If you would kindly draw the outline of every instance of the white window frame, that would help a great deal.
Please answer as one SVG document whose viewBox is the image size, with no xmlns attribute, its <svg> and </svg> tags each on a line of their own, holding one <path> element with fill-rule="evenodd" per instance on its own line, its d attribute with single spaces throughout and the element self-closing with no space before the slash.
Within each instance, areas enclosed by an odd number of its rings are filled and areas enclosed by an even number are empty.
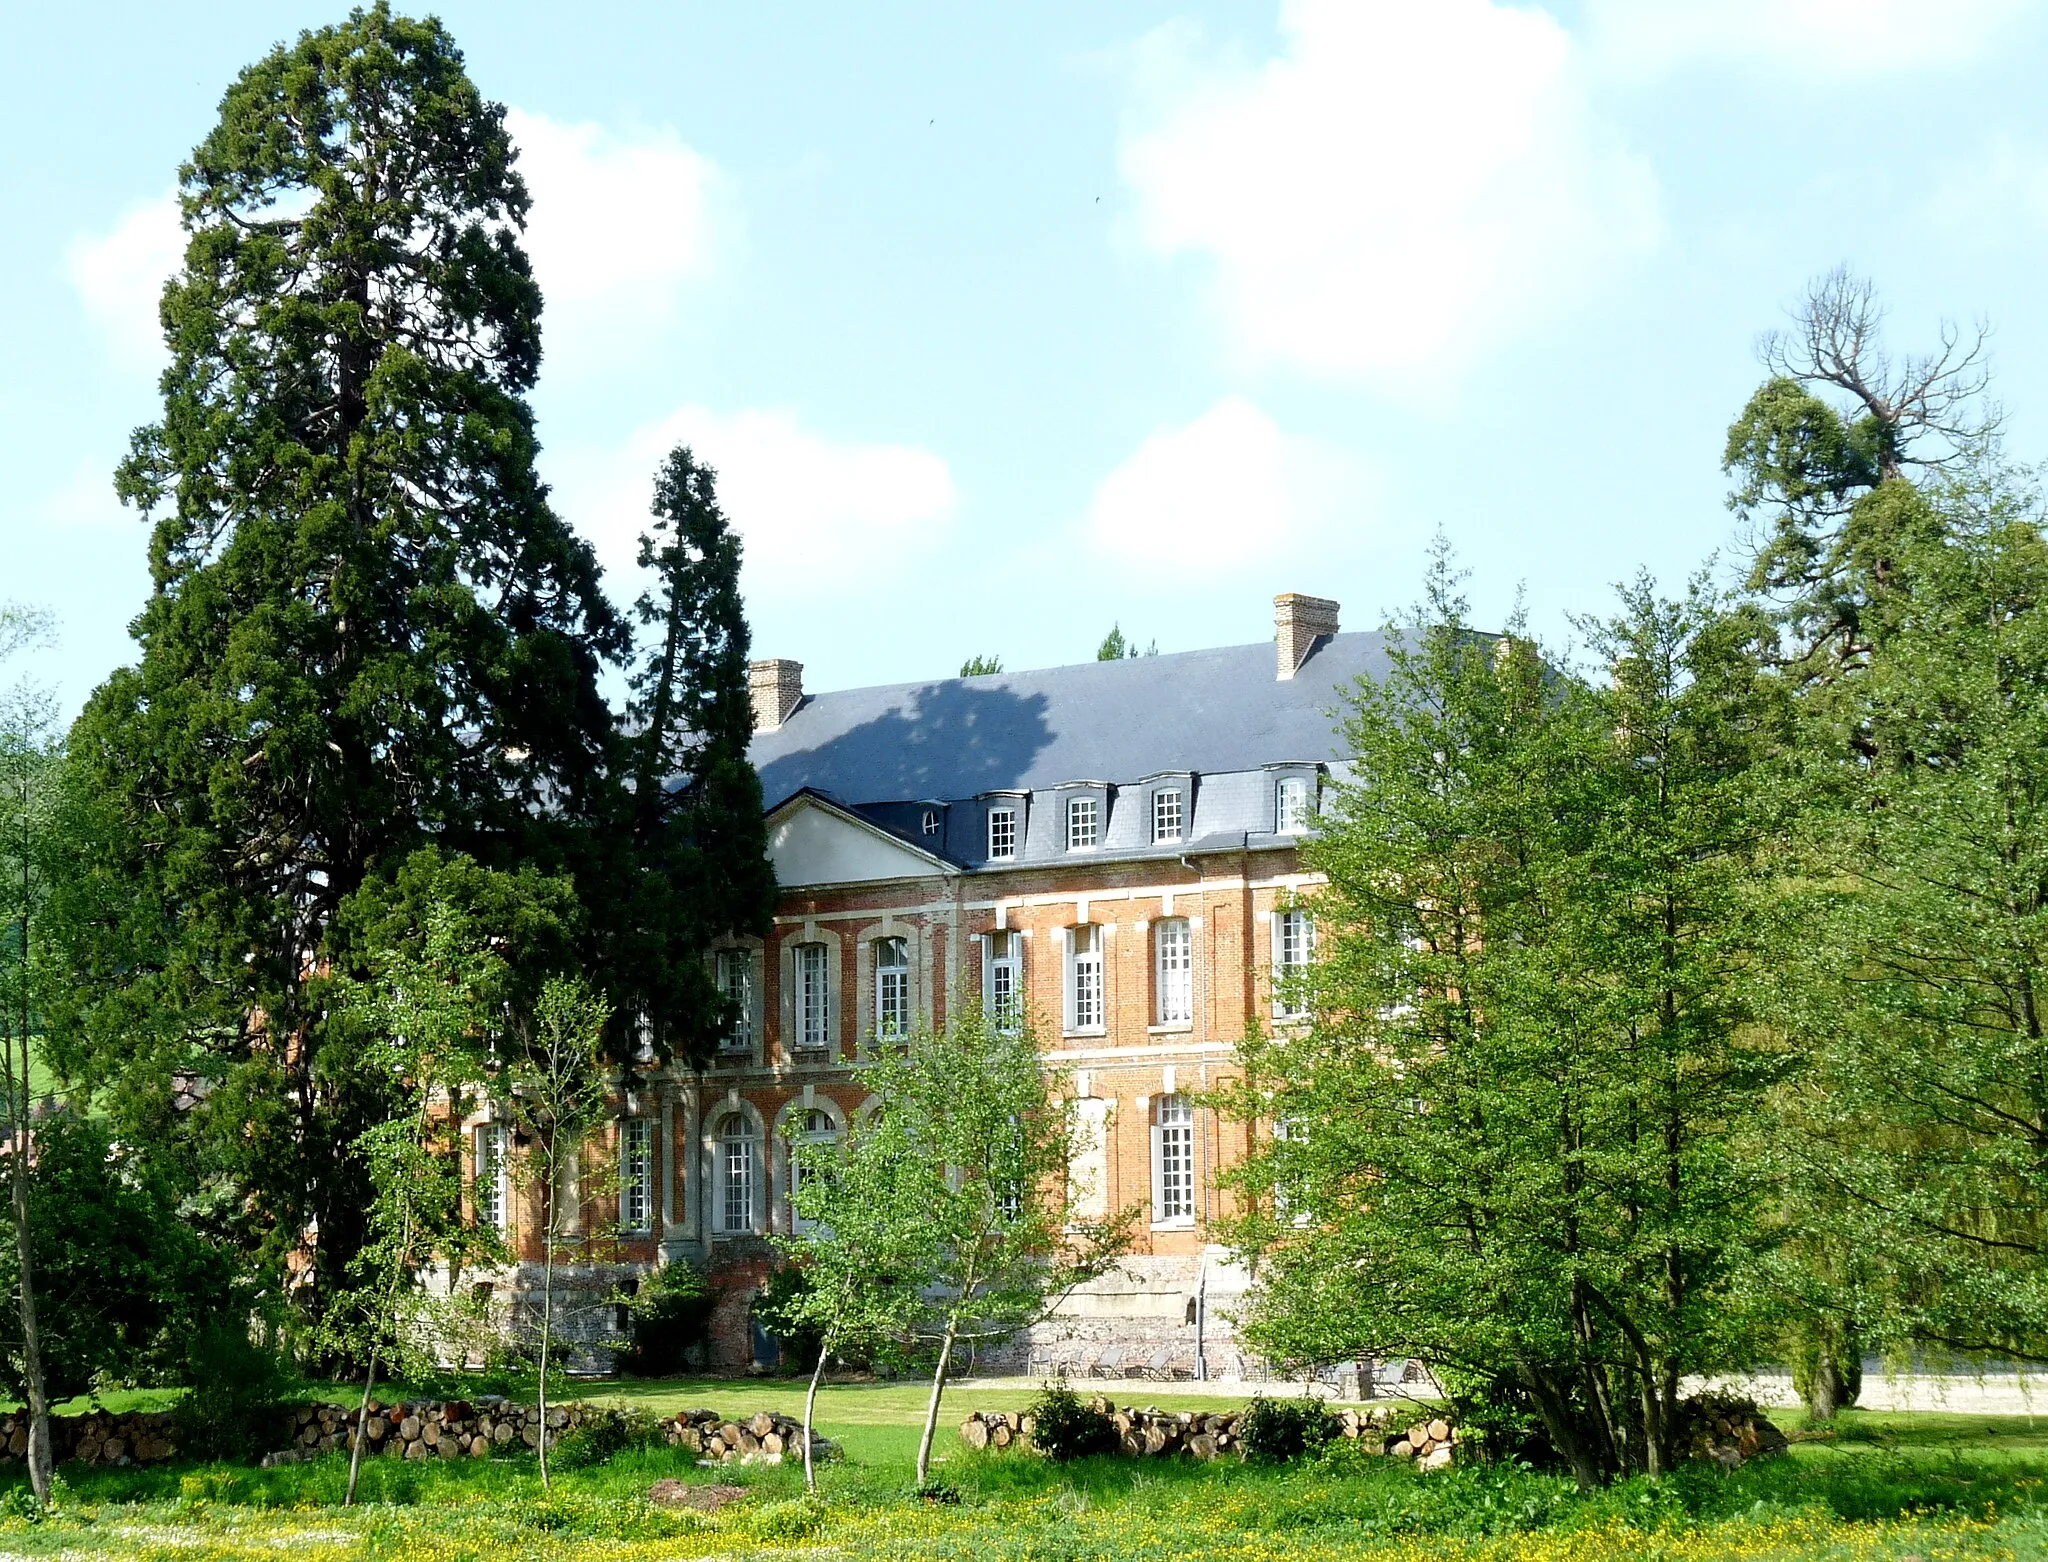
<svg viewBox="0 0 2048 1562">
<path fill-rule="evenodd" d="M 1106 1011 L 1104 929 L 1100 924 L 1088 923 L 1066 929 L 1065 1031 L 1076 1034 L 1098 1034 L 1106 1031 Z"/>
<path fill-rule="evenodd" d="M 757 993 L 754 950 L 743 947 L 718 949 L 715 953 L 715 977 L 720 994 L 734 1003 L 739 1011 L 739 1017 L 732 1031 L 721 1038 L 720 1052 L 729 1053 L 750 1053 L 755 1045 L 755 1009 Z"/>
<path fill-rule="evenodd" d="M 927 837 L 937 836 L 940 832 L 940 822 L 937 810 L 928 808 L 923 811 L 921 823 L 922 834 Z"/>
<path fill-rule="evenodd" d="M 646 1117 L 631 1117 L 620 1120 L 619 1137 L 620 1174 L 619 1203 L 619 1222 L 622 1232 L 643 1235 L 651 1233 L 654 1225 L 654 1166 L 652 1122 Z"/>
<path fill-rule="evenodd" d="M 1153 1103 L 1152 1144 L 1153 1225 L 1161 1227 L 1187 1227 L 1195 1223 L 1195 1118 L 1192 1106 L 1176 1093 L 1158 1096 Z"/>
<path fill-rule="evenodd" d="M 1066 838 L 1068 851 L 1091 850 L 1098 846 L 1101 837 L 1100 801 L 1094 796 L 1068 797 L 1066 805 Z"/>
<path fill-rule="evenodd" d="M 494 1230 L 502 1236 L 509 1234 L 511 1212 L 509 1162 L 509 1132 L 503 1122 L 487 1122 L 477 1126 L 474 1135 L 472 1199 L 478 1225 Z"/>
<path fill-rule="evenodd" d="M 794 951 L 794 1049 L 803 1052 L 830 1051 L 832 1042 L 831 1003 L 831 949 L 821 941 L 797 944 Z"/>
<path fill-rule="evenodd" d="M 716 1206 L 713 1223 L 714 1234 L 727 1236 L 752 1234 L 756 1228 L 760 1135 L 752 1119 L 742 1109 L 730 1108 L 719 1118 L 713 1134 Z"/>
<path fill-rule="evenodd" d="M 1185 828 L 1184 792 L 1178 786 L 1158 788 L 1153 795 L 1153 817 L 1152 840 L 1155 845 L 1182 841 Z"/>
<path fill-rule="evenodd" d="M 1279 778 L 1275 790 L 1275 832 L 1282 834 L 1300 834 L 1312 828 L 1314 813 L 1312 782 L 1306 777 L 1290 776 Z"/>
<path fill-rule="evenodd" d="M 988 1019 L 999 1034 L 1014 1034 L 1021 1028 L 1023 1001 L 1023 939 L 1020 931 L 999 930 L 988 934 L 987 975 L 984 986 L 984 1006 Z"/>
<path fill-rule="evenodd" d="M 877 1039 L 899 1040 L 909 1035 L 912 1021 L 911 970 L 908 939 L 900 936 L 875 939 L 871 945 L 874 977 L 874 1034 Z"/>
<path fill-rule="evenodd" d="M 1163 918 L 1153 924 L 1155 983 L 1155 1025 L 1192 1025 L 1194 1017 L 1193 945 L 1191 924 L 1185 917 Z"/>
<path fill-rule="evenodd" d="M 1275 1019 L 1294 1020 L 1306 1018 L 1311 1010 L 1301 980 L 1315 959 L 1315 927 L 1311 912 L 1299 906 L 1275 910 L 1272 917 L 1272 1014 Z"/>
<path fill-rule="evenodd" d="M 1017 809 L 1013 806 L 1003 806 L 989 809 L 987 825 L 987 856 L 990 861 L 1013 861 L 1017 854 Z"/>
</svg>

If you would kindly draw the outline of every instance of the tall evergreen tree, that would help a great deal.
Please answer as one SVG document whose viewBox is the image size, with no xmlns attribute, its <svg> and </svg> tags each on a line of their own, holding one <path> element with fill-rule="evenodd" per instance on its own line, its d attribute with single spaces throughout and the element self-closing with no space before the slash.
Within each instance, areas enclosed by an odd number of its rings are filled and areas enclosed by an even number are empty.
<svg viewBox="0 0 2048 1562">
<path fill-rule="evenodd" d="M 84 979 L 62 1024 L 60 1060 L 159 1144 L 182 1142 L 243 1214 L 248 1238 L 279 1260 L 306 1244 L 312 1279 L 335 1279 L 363 1241 L 368 1185 L 346 1148 L 388 1112 L 388 1086 L 330 1027 L 322 986 L 350 957 L 341 912 L 429 842 L 491 866 L 563 863 L 599 801 L 613 735 L 597 672 L 626 642 L 590 552 L 554 514 L 535 472 L 530 390 L 538 367 L 540 295 L 517 237 L 529 204 L 500 106 L 483 100 L 441 24 L 395 17 L 383 3 L 278 48 L 239 76 L 179 179 L 187 252 L 161 303 L 168 348 L 161 420 L 137 432 L 116 486 L 151 522 L 152 594 L 134 628 L 141 657 L 97 690 L 78 724 L 75 756 L 98 803 L 96 844 L 79 875 L 128 887 L 125 913 L 72 917 L 73 951 Z"/>
<path fill-rule="evenodd" d="M 641 536 L 638 563 L 654 573 L 654 585 L 634 604 L 643 642 L 612 792 L 622 825 L 599 838 L 611 891 L 593 899 L 611 1000 L 659 1055 L 701 1062 L 731 1019 L 702 958 L 715 937 L 734 932 L 766 934 L 776 889 L 767 857 L 761 786 L 747 755 L 754 724 L 748 668 L 750 637 L 739 589 L 741 545 L 716 500 L 716 473 L 679 445 L 656 471 L 651 528 Z"/>
</svg>

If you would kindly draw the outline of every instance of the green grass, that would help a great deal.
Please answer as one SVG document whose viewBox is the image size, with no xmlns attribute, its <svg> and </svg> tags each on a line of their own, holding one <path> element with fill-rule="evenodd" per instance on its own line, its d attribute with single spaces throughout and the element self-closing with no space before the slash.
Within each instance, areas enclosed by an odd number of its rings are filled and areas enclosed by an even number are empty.
<svg viewBox="0 0 2048 1562">
<path fill-rule="evenodd" d="M 1632 1481 L 1588 1496 L 1554 1475 L 1477 1466 L 1429 1476 L 1341 1445 L 1323 1460 L 1283 1469 L 1097 1458 L 1062 1467 L 1028 1455 L 966 1452 L 955 1430 L 969 1408 L 1019 1408 L 1029 1395 L 962 1387 L 943 1407 L 936 1474 L 960 1500 L 931 1506 L 907 1491 L 925 1391 L 919 1384 L 833 1385 L 820 1396 L 820 1427 L 845 1447 L 847 1460 L 825 1469 L 821 1502 L 805 1501 L 797 1468 L 703 1469 L 676 1449 L 637 1449 L 596 1468 L 561 1472 L 546 1495 L 531 1456 L 409 1464 L 382 1458 L 365 1463 L 362 1508 L 341 1511 L 344 1456 L 264 1471 L 199 1465 L 64 1472 L 69 1488 L 56 1516 L 40 1524 L 0 1517 L 0 1553 L 10 1556 L 233 1558 L 289 1556 L 295 1562 L 361 1557 L 447 1562 L 469 1558 L 636 1559 L 789 1555 L 1010 1562 L 1185 1556 L 1311 1562 L 1358 1557 L 1443 1562 L 1597 1562 L 1608 1557 L 1681 1562 L 1792 1558 L 2048 1557 L 2048 1418 L 1851 1413 L 1827 1438 L 1797 1441 L 1790 1458 L 1758 1462 L 1731 1475 L 1699 1467 L 1660 1482 Z M 728 1414 L 801 1409 L 799 1382 L 586 1383 L 578 1396 L 667 1411 L 708 1405 Z M 662 1478 L 740 1484 L 749 1496 L 714 1519 L 648 1506 L 646 1488 Z M 1231 1401 L 1153 1392 L 1137 1383 L 1109 1387 L 1119 1401 L 1215 1410 Z M 0 1475 L 0 1508 L 19 1472 Z"/>
</svg>

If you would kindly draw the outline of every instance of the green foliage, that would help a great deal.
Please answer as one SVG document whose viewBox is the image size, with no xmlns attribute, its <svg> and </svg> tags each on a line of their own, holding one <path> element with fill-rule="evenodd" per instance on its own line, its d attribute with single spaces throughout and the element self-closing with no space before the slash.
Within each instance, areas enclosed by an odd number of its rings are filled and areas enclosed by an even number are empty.
<svg viewBox="0 0 2048 1562">
<path fill-rule="evenodd" d="M 1000 656 L 974 655 L 963 663 L 959 674 L 961 678 L 988 676 L 1000 673 L 1004 669 Z"/>
<path fill-rule="evenodd" d="M 659 1418 L 646 1410 L 628 1407 L 588 1411 L 576 1429 L 557 1444 L 550 1457 L 555 1468 L 564 1471 L 584 1469 L 609 1463 L 620 1454 L 633 1450 L 658 1448 L 664 1445 L 665 1435 Z"/>
<path fill-rule="evenodd" d="M 1026 1414 L 1032 1418 L 1031 1447 L 1057 1463 L 1115 1452 L 1119 1446 L 1118 1434 L 1108 1416 L 1088 1406 L 1062 1379 L 1045 1384 L 1027 1407 Z"/>
<path fill-rule="evenodd" d="M 1158 654 L 1156 639 L 1141 652 L 1135 640 L 1125 638 L 1118 625 L 1114 625 L 1096 650 L 1096 659 L 1100 661 L 1111 661 Z"/>
<path fill-rule="evenodd" d="M 179 1383 L 210 1321 L 247 1318 L 252 1304 L 229 1257 L 194 1230 L 163 1172 L 134 1146 L 115 1143 L 103 1121 L 61 1111 L 36 1125 L 36 1169 L 28 1191 L 32 1252 L 47 1393 L 54 1401 L 87 1392 L 102 1382 Z M 20 1320 L 11 1308 L 0 1314 L 0 1384 L 16 1398 L 23 1394 Z M 19 1283 L 12 1240 L 0 1245 L 0 1288 L 11 1295 Z"/>
<path fill-rule="evenodd" d="M 621 1371 L 648 1378 L 672 1377 L 687 1371 L 706 1340 L 715 1297 L 707 1278 L 689 1263 L 674 1262 L 662 1265 L 641 1279 L 637 1290 L 626 1301 L 629 1322 L 628 1339 L 618 1358 Z"/>
<path fill-rule="evenodd" d="M 366 1238 L 371 1192 L 360 1136 L 392 1113 L 391 1079 L 332 1029 L 325 974 L 354 964 L 336 929 L 348 907 L 432 843 L 497 869 L 573 856 L 610 765 L 613 727 L 597 674 L 627 643 L 589 548 L 551 509 L 537 474 L 530 392 L 539 362 L 539 294 L 518 237 L 529 204 L 500 107 L 481 97 L 441 23 L 398 16 L 381 3 L 280 46 L 237 76 L 179 179 L 186 252 L 161 301 L 169 358 L 160 419 L 136 433 L 117 487 L 150 521 L 151 594 L 134 626 L 141 659 L 100 686 L 80 718 L 74 751 L 98 827 L 73 872 L 81 901 L 66 919 L 76 983 L 60 1013 L 57 1061 L 117 1114 L 124 1137 L 182 1154 L 231 1193 L 241 1240 L 277 1263 L 315 1232 L 314 1289 L 335 1286 Z M 202 1107 L 173 1112 L 174 1076 L 210 1086 Z M 94 895 L 118 891 L 123 909 L 95 915 Z"/>
<path fill-rule="evenodd" d="M 637 1017 L 657 1055 L 702 1064 L 738 1017 L 717 990 L 703 953 L 716 937 L 730 933 L 767 934 L 775 900 L 759 779 L 747 757 L 754 721 L 748 666 L 750 635 L 739 591 L 741 544 L 717 502 L 714 471 L 678 445 L 656 472 L 651 528 L 640 537 L 638 563 L 657 583 L 636 601 L 635 616 L 649 642 L 629 680 L 632 693 L 618 774 L 631 779 L 630 792 L 612 800 L 622 828 L 591 838 L 592 857 L 578 872 L 600 933 L 598 948 L 615 1013 Z M 622 861 L 617 843 L 631 846 Z"/>
<path fill-rule="evenodd" d="M 1330 882 L 1312 902 L 1319 925 L 1315 1023 L 1303 1034 L 1245 1043 L 1243 1083 L 1223 1100 L 1242 1119 L 1280 1124 L 1229 1178 L 1247 1197 L 1233 1235 L 1260 1267 L 1249 1332 L 1281 1362 L 1411 1355 L 1527 1389 L 1561 1452 L 1588 1483 L 1673 1463 L 1671 1416 L 1683 1376 L 1740 1366 L 1756 1346 L 1747 1280 L 1774 1184 L 1771 1161 L 1754 1153 L 1783 1060 L 1754 1025 L 1748 978 L 1773 935 L 1762 909 L 1781 804 L 1766 764 L 1785 716 L 1754 652 L 1761 625 L 1698 589 L 1676 604 L 1632 586 L 1616 620 L 1581 624 L 1608 680 L 1567 677 L 1521 636 L 1473 632 L 1441 551 L 1418 626 L 1394 634 L 1387 678 L 1357 687 L 1345 731 L 1357 765 L 1304 855 Z"/>
<path fill-rule="evenodd" d="M 177 1447 L 188 1458 L 252 1463 L 278 1448 L 285 1423 L 283 1405 L 297 1386 L 296 1377 L 276 1353 L 252 1340 L 247 1325 L 219 1318 L 205 1325 L 192 1352 L 185 1380 L 191 1385 L 176 1407 Z"/>
<path fill-rule="evenodd" d="M 2038 1358 L 2048 1352 L 2048 1190 L 2040 1150 L 2048 1135 L 2039 996 L 2048 973 L 2048 568 L 2038 491 L 1987 448 L 1922 496 L 1939 530 L 1894 552 L 1899 605 L 1857 669 L 1807 706 L 1802 781 L 1811 800 L 1802 837 L 1804 876 L 1791 890 L 1791 910 L 1803 931 L 1780 977 L 1776 1015 L 1817 1062 L 1809 1081 L 1786 1101 L 1787 1144 L 1831 1229 L 1811 1278 L 1863 1337 L 1882 1347 L 1913 1341 Z"/>
<path fill-rule="evenodd" d="M 784 1366 L 807 1373 L 817 1366 L 825 1349 L 827 1326 L 808 1296 L 813 1284 L 809 1270 L 799 1263 L 784 1263 L 775 1269 L 757 1294 L 754 1306 L 759 1317 L 784 1321 L 784 1328 L 774 1331 L 782 1352 Z M 841 1353 L 853 1346 L 842 1332 Z"/>
<path fill-rule="evenodd" d="M 1279 1399 L 1257 1396 L 1252 1399 L 1239 1424 L 1239 1434 L 1246 1461 L 1257 1464 L 1280 1464 L 1314 1453 L 1336 1436 L 1335 1418 L 1319 1400 L 1306 1397 Z"/>
</svg>

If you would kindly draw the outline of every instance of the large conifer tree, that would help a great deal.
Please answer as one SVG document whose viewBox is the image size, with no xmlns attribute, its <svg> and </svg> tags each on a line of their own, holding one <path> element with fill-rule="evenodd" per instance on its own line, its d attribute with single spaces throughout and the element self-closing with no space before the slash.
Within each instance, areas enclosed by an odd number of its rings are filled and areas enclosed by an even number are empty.
<svg viewBox="0 0 2048 1562">
<path fill-rule="evenodd" d="M 322 983 L 349 959 L 341 912 L 429 844 L 491 866 L 561 866 L 603 820 L 617 738 L 596 675 L 628 638 L 600 591 L 594 557 L 553 512 L 537 475 L 529 393 L 539 364 L 539 294 L 517 236 L 529 203 L 499 106 L 483 100 L 440 23 L 397 18 L 383 4 L 278 48 L 238 77 L 180 179 L 188 250 L 161 308 L 169 348 L 161 421 L 138 431 L 117 486 L 151 521 L 152 596 L 134 627 L 141 657 L 97 690 L 78 726 L 75 751 L 99 800 L 98 855 L 82 871 L 127 886 L 126 913 L 71 928 L 84 976 L 59 1057 L 159 1145 L 182 1144 L 274 1259 L 309 1241 L 314 1274 L 332 1278 L 361 1243 L 366 1187 L 344 1148 L 385 1111 L 384 1084 L 327 1025 Z"/>
</svg>

